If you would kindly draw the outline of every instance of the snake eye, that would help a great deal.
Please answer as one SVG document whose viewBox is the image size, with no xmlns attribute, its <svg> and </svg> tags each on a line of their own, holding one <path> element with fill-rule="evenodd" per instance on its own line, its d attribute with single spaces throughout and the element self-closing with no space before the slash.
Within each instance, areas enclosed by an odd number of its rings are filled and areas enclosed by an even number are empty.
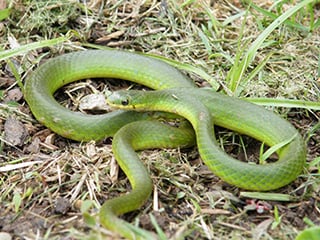
<svg viewBox="0 0 320 240">
<path fill-rule="evenodd" d="M 122 99 L 121 103 L 124 107 L 125 106 L 129 104 L 129 100 L 127 99 L 123 100 Z"/>
</svg>

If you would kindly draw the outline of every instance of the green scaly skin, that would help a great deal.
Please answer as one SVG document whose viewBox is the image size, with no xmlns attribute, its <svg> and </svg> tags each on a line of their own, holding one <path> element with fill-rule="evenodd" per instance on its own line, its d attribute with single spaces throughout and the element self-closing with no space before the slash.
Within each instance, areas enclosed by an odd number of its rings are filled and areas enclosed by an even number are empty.
<svg viewBox="0 0 320 240">
<path fill-rule="evenodd" d="M 153 118 L 146 114 L 118 110 L 100 115 L 88 115 L 77 112 L 73 112 L 63 107 L 54 99 L 53 95 L 58 89 L 67 84 L 79 80 L 89 78 L 113 78 L 131 81 L 155 89 L 163 89 L 173 87 L 195 87 L 192 81 L 175 68 L 161 61 L 135 53 L 116 50 L 88 50 L 88 51 L 69 53 L 49 60 L 43 64 L 30 75 L 26 81 L 24 91 L 25 97 L 32 112 L 38 121 L 58 134 L 64 137 L 75 140 L 80 141 L 100 140 L 112 136 L 123 126 L 133 122 Z M 130 239 L 136 239 L 141 235 L 141 239 L 146 239 L 145 235 L 150 235 L 118 219 L 117 215 L 136 209 L 144 203 L 148 198 L 152 190 L 148 174 L 146 170 L 140 170 L 145 174 L 135 176 L 135 171 L 138 167 L 141 161 L 137 161 L 137 166 L 127 173 L 129 179 L 140 179 L 136 182 L 145 182 L 143 189 L 140 186 L 133 194 L 129 194 L 126 197 L 108 201 L 102 207 L 100 213 L 100 220 L 103 226 L 116 232 Z M 181 145 L 186 146 L 190 144 L 190 129 L 185 132 L 184 141 Z M 135 166 L 134 162 L 128 166 Z M 172 141 L 167 139 L 168 142 Z"/>
<path fill-rule="evenodd" d="M 130 123 L 151 118 L 148 114 L 132 111 L 117 111 L 101 115 L 88 115 L 71 112 L 57 103 L 53 96 L 54 92 L 64 85 L 80 79 L 91 78 L 117 78 L 139 83 L 154 89 L 177 88 L 168 92 L 150 93 L 155 96 L 133 92 L 133 102 L 129 101 L 127 108 L 134 105 L 137 110 L 157 110 L 178 113 L 185 117 L 191 122 L 196 133 L 200 154 L 210 169 L 227 182 L 245 189 L 266 190 L 278 188 L 287 184 L 295 179 L 300 172 L 305 162 L 305 145 L 301 137 L 289 123 L 271 112 L 252 104 L 232 98 L 207 90 L 198 90 L 189 79 L 174 68 L 160 61 L 137 54 L 121 51 L 110 50 L 106 51 L 91 50 L 63 55 L 48 61 L 40 67 L 27 79 L 25 87 L 25 97 L 35 117 L 46 126 L 62 136 L 79 141 L 97 140 L 114 135 L 122 126 L 130 124 L 114 136 L 113 145 L 113 150 L 117 160 L 132 184 L 133 188 L 131 193 L 108 201 L 101 207 L 100 218 L 102 225 L 129 239 L 152 239 L 154 236 L 121 220 L 117 216 L 140 207 L 149 197 L 152 190 L 152 186 L 149 175 L 134 151 L 140 149 L 160 147 L 167 147 L 188 146 L 192 144 L 193 135 L 189 128 L 176 131 L 170 128 L 167 133 L 167 126 L 142 123 Z M 218 148 L 213 135 L 213 123 L 251 136 L 271 146 L 292 139 L 287 145 L 278 151 L 280 160 L 276 163 L 265 166 L 248 165 L 232 159 Z M 128 97 L 122 93 L 108 99 L 117 102 L 122 108 Z M 255 173 L 255 182 L 249 178 L 251 170 Z M 175 135 L 181 134 L 180 141 L 175 142 Z M 139 133 L 146 128 L 150 134 Z M 142 145 L 134 145 L 137 141 Z M 144 101 L 151 103 L 146 105 Z"/>
<path fill-rule="evenodd" d="M 197 144 L 201 157 L 205 163 L 215 174 L 228 183 L 244 189 L 262 191 L 266 191 L 276 189 L 286 185 L 294 180 L 301 172 L 306 160 L 306 149 L 302 138 L 294 127 L 286 121 L 274 114 L 258 106 L 205 89 L 183 88 L 172 88 L 167 90 L 143 92 L 144 91 L 117 91 L 108 96 L 107 101 L 111 106 L 126 109 L 133 109 L 136 111 L 162 111 L 174 113 L 180 115 L 188 120 L 192 125 L 196 134 Z M 291 141 L 278 151 L 279 160 L 277 162 L 263 165 L 250 164 L 236 160 L 228 155 L 223 151 L 219 147 L 214 136 L 213 123 L 239 132 L 255 138 L 270 146 L 289 140 Z M 118 161 L 124 161 L 124 159 L 118 159 Z"/>
<path fill-rule="evenodd" d="M 118 218 L 117 216 L 140 208 L 149 197 L 152 191 L 152 182 L 147 170 L 134 151 L 153 148 L 168 148 L 189 147 L 195 145 L 195 138 L 194 131 L 190 127 L 183 126 L 179 128 L 169 126 L 156 121 L 148 121 L 147 120 L 130 123 L 121 128 L 114 136 L 112 144 L 113 153 L 116 159 L 122 159 L 125 161 L 118 161 L 121 168 L 128 177 L 132 187 L 132 191 L 128 194 L 115 198 L 105 202 L 100 211 L 101 223 L 109 229 L 128 239 L 156 239 L 152 233 L 136 228 L 124 221 Z"/>
<path fill-rule="evenodd" d="M 162 89 L 174 87 L 194 87 L 193 82 L 176 69 L 161 61 L 141 55 L 124 51 L 114 50 L 87 50 L 89 51 L 76 52 L 67 54 L 51 59 L 36 69 L 27 80 L 25 86 L 25 97 L 32 112 L 38 121 L 55 132 L 64 137 L 75 140 L 80 141 L 100 140 L 114 135 L 114 133 L 127 123 L 148 118 L 148 115 L 132 112 L 116 111 L 101 115 L 88 115 L 80 113 L 75 113 L 61 106 L 52 96 L 58 89 L 67 84 L 79 80 L 89 78 L 113 78 L 131 81 L 148 87 L 154 89 Z"/>
</svg>

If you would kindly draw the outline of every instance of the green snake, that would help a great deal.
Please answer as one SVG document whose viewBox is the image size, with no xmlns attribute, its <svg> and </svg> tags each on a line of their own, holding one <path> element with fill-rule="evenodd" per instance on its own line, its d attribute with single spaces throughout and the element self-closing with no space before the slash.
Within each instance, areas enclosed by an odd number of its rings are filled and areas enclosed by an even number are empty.
<svg viewBox="0 0 320 240">
<path fill-rule="evenodd" d="M 102 225 L 129 239 L 150 238 L 149 233 L 142 231 L 119 219 L 118 215 L 137 209 L 148 199 L 152 190 L 152 183 L 148 173 L 134 151 L 149 148 L 156 148 L 190 146 L 196 141 L 201 157 L 210 170 L 224 181 L 244 189 L 264 191 L 280 188 L 293 181 L 301 172 L 306 160 L 306 149 L 305 144 L 301 136 L 291 124 L 274 113 L 256 105 L 206 89 L 198 89 L 190 79 L 173 67 L 157 59 L 134 53 L 116 50 L 89 50 L 81 52 L 70 53 L 51 59 L 36 69 L 26 81 L 25 88 L 25 97 L 34 115 L 38 121 L 64 137 L 80 141 L 97 140 L 113 136 L 113 147 L 114 154 L 120 166 L 128 177 L 132 186 L 132 191 L 128 194 L 105 202 L 100 211 L 100 220 Z M 89 115 L 73 112 L 61 106 L 55 99 L 53 95 L 59 88 L 74 81 L 88 78 L 114 78 L 121 79 L 144 85 L 158 91 L 123 91 L 115 92 L 108 96 L 107 100 L 110 105 L 123 109 L 100 115 Z M 253 137 L 269 146 L 284 145 L 277 152 L 279 160 L 273 163 L 262 165 L 244 163 L 228 156 L 218 145 L 214 136 L 213 124 Z M 154 121 L 152 115 L 147 111 L 161 111 L 174 113 L 187 119 L 191 124 L 194 132 L 188 127 L 183 126 L 176 128 Z"/>
</svg>

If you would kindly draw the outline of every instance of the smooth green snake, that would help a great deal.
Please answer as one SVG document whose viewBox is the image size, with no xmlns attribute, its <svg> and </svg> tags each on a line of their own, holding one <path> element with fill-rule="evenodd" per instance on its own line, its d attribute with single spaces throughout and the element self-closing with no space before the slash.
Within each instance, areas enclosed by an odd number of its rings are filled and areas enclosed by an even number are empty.
<svg viewBox="0 0 320 240">
<path fill-rule="evenodd" d="M 80 141 L 99 140 L 107 137 L 114 136 L 113 143 L 114 154 L 120 166 L 128 177 L 132 186 L 132 192 L 114 199 L 106 201 L 100 211 L 100 220 L 102 225 L 129 239 L 150 238 L 149 233 L 138 229 L 118 218 L 118 215 L 137 209 L 148 199 L 152 190 L 152 183 L 148 173 L 134 151 L 149 148 L 177 147 L 190 146 L 196 141 L 201 157 L 210 170 L 226 182 L 244 189 L 264 191 L 280 188 L 294 180 L 301 172 L 306 160 L 306 148 L 303 139 L 294 127 L 288 122 L 272 112 L 253 104 L 206 89 L 198 89 L 193 82 L 178 70 L 159 60 L 139 54 L 115 50 L 89 50 L 81 52 L 70 53 L 51 59 L 35 70 L 27 80 L 25 86 L 25 97 L 35 117 L 43 124 L 64 137 Z M 74 81 L 87 78 L 117 78 L 141 84 L 157 91 L 121 91 L 112 93 L 107 100 L 113 106 L 130 110 L 119 110 L 100 115 L 89 115 L 73 112 L 61 106 L 53 96 L 56 91 L 63 86 Z M 214 136 L 213 125 L 221 126 L 252 137 L 270 146 L 274 146 L 286 142 L 285 146 L 277 151 L 279 158 L 278 162 L 262 165 L 250 164 L 239 161 L 232 158 L 219 148 Z M 154 121 L 148 111 L 158 111 L 171 112 L 187 119 L 192 125 L 194 132 L 188 127 L 175 128 Z"/>
</svg>

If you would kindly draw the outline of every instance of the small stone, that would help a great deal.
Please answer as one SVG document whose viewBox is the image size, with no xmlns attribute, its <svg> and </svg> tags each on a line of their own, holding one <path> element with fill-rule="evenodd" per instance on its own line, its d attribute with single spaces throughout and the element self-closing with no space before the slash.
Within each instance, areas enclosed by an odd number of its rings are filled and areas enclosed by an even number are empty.
<svg viewBox="0 0 320 240">
<path fill-rule="evenodd" d="M 12 240 L 12 238 L 10 234 L 5 232 L 0 232 L 0 239 L 3 240 Z"/>
<path fill-rule="evenodd" d="M 69 210 L 71 206 L 71 205 L 68 199 L 62 198 L 61 197 L 56 200 L 54 208 L 54 212 L 60 214 L 65 215 Z"/>
<path fill-rule="evenodd" d="M 7 92 L 7 96 L 5 100 L 8 101 L 13 101 L 17 102 L 21 100 L 23 96 L 23 95 L 20 89 L 18 88 L 14 88 L 12 89 Z"/>
<path fill-rule="evenodd" d="M 5 122 L 4 127 L 5 137 L 6 141 L 14 146 L 22 146 L 28 135 L 28 133 L 25 126 L 18 120 L 12 117 L 9 117 Z"/>
<path fill-rule="evenodd" d="M 82 98 L 79 105 L 80 110 L 86 111 L 87 110 L 98 110 L 109 111 L 110 109 L 110 108 L 106 103 L 105 96 L 102 94 L 91 94 Z"/>
</svg>

